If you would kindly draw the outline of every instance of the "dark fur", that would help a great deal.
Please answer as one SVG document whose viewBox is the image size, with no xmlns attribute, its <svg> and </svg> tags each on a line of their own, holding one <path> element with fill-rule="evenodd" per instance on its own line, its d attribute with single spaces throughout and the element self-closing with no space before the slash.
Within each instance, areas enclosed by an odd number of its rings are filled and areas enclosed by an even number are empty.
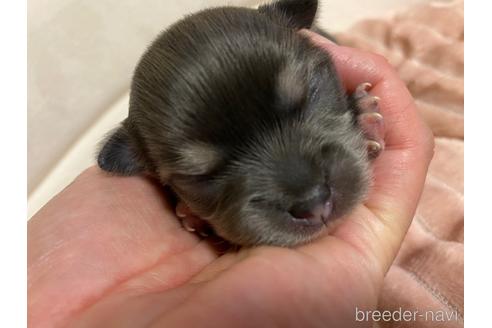
<svg viewBox="0 0 492 328">
<path fill-rule="evenodd" d="M 334 219 L 346 213 L 361 200 L 368 186 L 368 162 L 364 140 L 360 130 L 355 124 L 354 115 L 329 56 L 298 33 L 298 29 L 312 27 L 318 1 L 302 1 L 284 0 L 255 10 L 243 8 L 218 8 L 202 11 L 178 22 L 160 35 L 143 56 L 135 71 L 131 88 L 129 116 L 109 139 L 100 152 L 98 163 L 103 170 L 123 174 L 135 174 L 146 171 L 168 184 L 194 212 L 209 221 L 219 235 L 237 244 L 248 245 L 264 244 L 291 245 L 309 241 L 322 231 L 322 226 L 298 224 L 288 212 L 293 205 L 308 199 L 314 186 L 327 186 L 332 193 L 334 208 L 330 218 Z"/>
</svg>

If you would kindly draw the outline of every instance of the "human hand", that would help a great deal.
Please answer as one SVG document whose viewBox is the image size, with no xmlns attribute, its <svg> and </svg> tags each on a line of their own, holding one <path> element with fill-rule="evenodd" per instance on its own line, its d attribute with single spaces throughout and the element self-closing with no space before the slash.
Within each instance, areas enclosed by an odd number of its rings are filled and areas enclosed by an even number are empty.
<svg viewBox="0 0 492 328">
<path fill-rule="evenodd" d="M 161 326 L 170 327 L 328 327 L 372 326 L 371 322 L 355 322 L 355 309 L 366 310 L 375 309 L 385 274 L 394 259 L 413 216 L 420 196 L 433 149 L 432 135 L 417 113 L 413 100 L 402 81 L 382 57 L 332 44 L 313 33 L 305 32 L 318 45 L 330 52 L 347 89 L 352 92 L 360 82 L 370 82 L 373 86 L 371 93 L 381 98 L 380 105 L 386 126 L 386 150 L 373 162 L 374 185 L 366 202 L 342 221 L 332 233 L 309 244 L 291 249 L 272 247 L 259 247 L 219 255 L 208 239 L 203 240 L 183 230 L 160 186 L 144 177 L 111 177 L 95 167 L 87 170 L 32 218 L 28 225 L 28 297 L 29 325 L 33 327 L 127 327 Z"/>
</svg>

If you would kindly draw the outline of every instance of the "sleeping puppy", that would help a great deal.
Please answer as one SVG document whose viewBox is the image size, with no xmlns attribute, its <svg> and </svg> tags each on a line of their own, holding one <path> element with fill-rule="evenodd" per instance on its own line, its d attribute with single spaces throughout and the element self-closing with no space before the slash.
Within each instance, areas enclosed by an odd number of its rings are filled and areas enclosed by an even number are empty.
<svg viewBox="0 0 492 328">
<path fill-rule="evenodd" d="M 327 224 L 347 213 L 363 200 L 371 180 L 369 161 L 383 149 L 382 116 L 378 113 L 377 98 L 368 95 L 369 83 L 364 83 L 349 97 L 344 90 L 329 55 L 313 44 L 297 30 L 311 28 L 317 11 L 317 1 L 282 0 L 254 9 L 228 7 L 205 10 L 181 20 L 162 33 L 146 51 L 135 70 L 130 93 L 129 115 L 104 143 L 98 156 L 98 164 L 103 170 L 122 175 L 150 174 L 172 189 L 182 202 L 179 214 L 190 231 L 201 226 L 195 219 L 199 217 L 212 227 L 216 234 L 235 244 L 249 246 L 262 244 L 288 246 L 304 243 L 318 236 Z"/>
</svg>

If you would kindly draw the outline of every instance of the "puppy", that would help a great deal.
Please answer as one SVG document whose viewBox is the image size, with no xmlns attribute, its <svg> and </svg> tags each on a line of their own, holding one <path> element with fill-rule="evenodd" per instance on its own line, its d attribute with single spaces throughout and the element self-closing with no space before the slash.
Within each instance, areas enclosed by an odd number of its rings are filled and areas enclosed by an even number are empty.
<svg viewBox="0 0 492 328">
<path fill-rule="evenodd" d="M 382 118 L 377 109 L 377 98 L 368 94 L 369 84 L 363 84 L 349 97 L 344 90 L 329 55 L 313 44 L 297 30 L 311 28 L 317 11 L 318 1 L 281 0 L 255 9 L 228 7 L 205 10 L 181 20 L 162 33 L 148 48 L 135 70 L 130 92 L 129 115 L 105 142 L 98 155 L 98 164 L 103 170 L 121 175 L 150 174 L 172 188 L 189 212 L 180 216 L 199 217 L 206 221 L 218 235 L 235 244 L 249 246 L 265 244 L 270 245 L 291 246 L 307 242 L 320 234 L 326 224 L 349 212 L 365 195 L 371 180 L 369 161 L 383 149 Z"/>
</svg>

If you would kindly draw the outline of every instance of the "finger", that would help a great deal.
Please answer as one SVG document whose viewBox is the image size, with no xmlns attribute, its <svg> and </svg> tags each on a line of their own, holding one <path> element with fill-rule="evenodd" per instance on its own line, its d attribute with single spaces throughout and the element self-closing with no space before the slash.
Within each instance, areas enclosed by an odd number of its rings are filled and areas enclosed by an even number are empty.
<svg viewBox="0 0 492 328">
<path fill-rule="evenodd" d="M 412 98 L 406 87 L 395 71 L 383 57 L 360 50 L 339 46 L 314 33 L 303 31 L 314 44 L 329 52 L 347 90 L 354 90 L 357 85 L 364 82 L 370 82 L 373 86 L 371 93 L 380 98 L 380 109 L 386 123 L 386 149 L 374 163 L 374 185 L 365 204 L 375 215 L 370 212 L 361 210 L 350 216 L 337 228 L 335 235 L 349 242 L 377 262 L 385 273 L 394 259 L 413 216 L 423 187 L 427 170 L 433 151 L 433 139 L 432 134 L 419 115 Z"/>
</svg>

